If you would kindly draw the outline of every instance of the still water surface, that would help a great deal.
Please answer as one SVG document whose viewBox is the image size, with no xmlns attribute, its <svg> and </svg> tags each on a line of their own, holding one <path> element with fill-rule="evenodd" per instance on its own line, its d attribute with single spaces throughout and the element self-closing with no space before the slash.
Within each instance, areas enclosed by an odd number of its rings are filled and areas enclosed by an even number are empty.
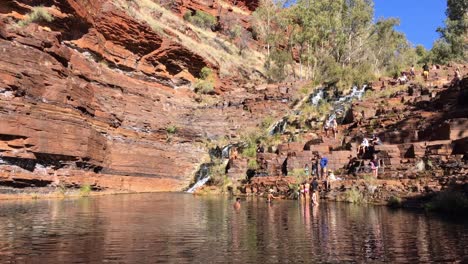
<svg viewBox="0 0 468 264">
<path fill-rule="evenodd" d="M 429 262 L 468 262 L 468 222 L 454 221 L 423 213 L 389 209 L 384 207 L 369 207 L 338 203 L 322 203 L 319 208 L 314 208 L 296 201 L 276 201 L 270 206 L 263 199 L 251 198 L 242 201 L 241 211 L 233 211 L 232 200 L 216 197 L 198 197 L 186 194 L 139 194 L 84 198 L 73 200 L 43 200 L 24 202 L 0 202 L 0 263 L 256 263 L 379 262 L 402 263 Z"/>
</svg>

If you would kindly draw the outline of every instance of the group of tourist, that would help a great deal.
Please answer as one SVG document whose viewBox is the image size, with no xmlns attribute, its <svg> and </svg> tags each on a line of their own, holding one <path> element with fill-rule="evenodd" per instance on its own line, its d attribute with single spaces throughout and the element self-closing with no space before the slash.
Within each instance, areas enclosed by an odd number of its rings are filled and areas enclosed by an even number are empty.
<svg viewBox="0 0 468 264">
<path fill-rule="evenodd" d="M 371 146 L 372 148 L 378 145 L 382 145 L 382 142 L 378 136 L 374 134 L 369 142 L 369 139 L 366 137 L 364 137 L 360 145 L 359 145 L 357 150 L 358 156 L 362 156 L 366 154 L 370 150 Z"/>
<path fill-rule="evenodd" d="M 318 205 L 319 203 L 319 193 L 318 195 L 319 187 L 319 183 L 316 177 L 312 180 L 310 179 L 307 181 L 302 182 L 299 186 L 299 189 L 297 195 L 298 198 L 308 202 L 310 200 L 311 200 L 313 205 Z"/>
<path fill-rule="evenodd" d="M 311 175 L 316 176 L 322 178 L 326 177 L 328 164 L 328 158 L 324 156 L 318 155 L 320 154 L 315 154 L 311 159 L 311 166 L 312 170 L 310 172 L 309 170 L 309 166 L 307 162 L 304 166 L 304 172 L 307 177 Z"/>
</svg>

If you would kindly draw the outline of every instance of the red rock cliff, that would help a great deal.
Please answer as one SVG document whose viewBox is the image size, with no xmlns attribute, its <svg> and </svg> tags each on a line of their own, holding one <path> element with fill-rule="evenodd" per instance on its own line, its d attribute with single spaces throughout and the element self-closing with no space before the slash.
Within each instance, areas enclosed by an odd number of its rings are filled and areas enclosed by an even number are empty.
<svg viewBox="0 0 468 264">
<path fill-rule="evenodd" d="M 206 150 L 202 144 L 204 140 L 236 135 L 240 129 L 258 124 L 266 114 L 282 115 L 289 107 L 281 101 L 291 98 L 290 91 L 273 87 L 247 92 L 247 86 L 231 77 L 218 81 L 216 103 L 199 103 L 189 86 L 204 66 L 218 71 L 219 64 L 193 51 L 193 47 L 183 45 L 172 32 L 156 32 L 151 26 L 132 17 L 113 1 L 99 0 L 51 0 L 45 1 L 23 0 L 8 0 L 0 6 L 0 172 L 0 182 L 25 182 L 33 180 L 62 181 L 73 183 L 90 182 L 106 187 L 145 191 L 182 190 L 190 183 L 199 164 L 207 159 Z M 54 22 L 40 21 L 23 26 L 17 25 L 34 6 L 43 5 L 54 18 Z M 255 1 L 236 1 L 244 3 L 251 10 L 255 8 Z M 168 133 L 168 127 L 177 127 L 176 133 Z"/>
</svg>

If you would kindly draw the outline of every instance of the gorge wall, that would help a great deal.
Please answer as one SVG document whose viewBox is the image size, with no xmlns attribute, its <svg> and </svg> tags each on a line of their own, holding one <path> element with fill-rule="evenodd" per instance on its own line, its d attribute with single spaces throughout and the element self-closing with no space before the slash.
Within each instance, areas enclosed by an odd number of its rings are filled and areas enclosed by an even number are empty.
<svg viewBox="0 0 468 264">
<path fill-rule="evenodd" d="M 131 13 L 141 7 L 134 3 L 139 1 L 75 0 L 8 0 L 0 5 L 0 142 L 0 182 L 5 185 L 38 185 L 56 182 L 79 184 L 88 183 L 103 187 L 142 191 L 168 191 L 181 190 L 189 185 L 199 165 L 208 159 L 206 141 L 238 136 L 240 130 L 258 125 L 267 114 L 277 118 L 290 109 L 290 103 L 297 89 L 293 87 L 260 85 L 263 81 L 261 72 L 249 67 L 223 69 L 225 61 L 196 50 L 193 43 L 203 42 L 200 32 L 191 26 L 157 29 Z M 211 13 L 220 12 L 233 12 L 245 22 L 251 11 L 259 4 L 255 1 L 248 1 L 223 2 L 214 7 L 212 1 L 174 1 L 171 10 L 178 9 L 173 15 L 181 17 L 186 7 Z M 192 87 L 204 67 L 210 67 L 216 74 L 215 92 L 211 95 L 195 94 Z M 18 24 L 28 19 L 28 13 L 41 4 L 54 19 L 51 23 L 43 20 L 23 25 Z M 154 18 L 161 19 L 165 16 L 177 21 L 183 20 L 155 9 Z M 228 76 L 218 74 L 224 70 L 236 73 Z"/>
</svg>

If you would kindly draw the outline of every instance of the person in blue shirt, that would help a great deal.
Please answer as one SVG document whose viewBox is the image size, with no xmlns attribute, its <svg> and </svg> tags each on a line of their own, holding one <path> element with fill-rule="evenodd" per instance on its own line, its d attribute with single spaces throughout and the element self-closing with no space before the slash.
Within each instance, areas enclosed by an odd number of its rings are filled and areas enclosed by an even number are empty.
<svg viewBox="0 0 468 264">
<path fill-rule="evenodd" d="M 326 178 L 327 168 L 328 163 L 328 159 L 325 157 L 320 157 L 320 162 L 321 172 L 321 176 L 320 174 L 321 179 L 322 179 Z"/>
</svg>

